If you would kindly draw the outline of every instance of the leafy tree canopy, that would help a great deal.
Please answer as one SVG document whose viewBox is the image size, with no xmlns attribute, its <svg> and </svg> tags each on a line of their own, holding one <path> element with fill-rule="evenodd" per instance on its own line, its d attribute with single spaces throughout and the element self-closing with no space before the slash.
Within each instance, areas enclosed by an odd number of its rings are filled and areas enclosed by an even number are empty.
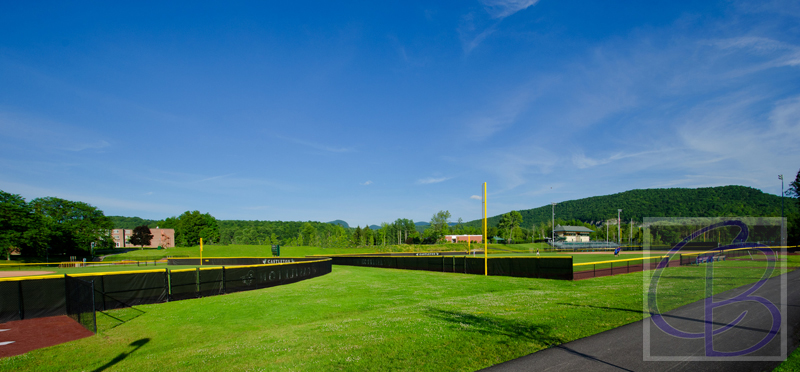
<svg viewBox="0 0 800 372">
<path fill-rule="evenodd" d="M 142 225 L 134 228 L 132 236 L 130 238 L 130 243 L 134 245 L 138 245 L 142 247 L 142 248 L 146 245 L 150 245 L 153 237 L 152 233 L 150 232 L 150 228 L 146 225 Z"/>
</svg>

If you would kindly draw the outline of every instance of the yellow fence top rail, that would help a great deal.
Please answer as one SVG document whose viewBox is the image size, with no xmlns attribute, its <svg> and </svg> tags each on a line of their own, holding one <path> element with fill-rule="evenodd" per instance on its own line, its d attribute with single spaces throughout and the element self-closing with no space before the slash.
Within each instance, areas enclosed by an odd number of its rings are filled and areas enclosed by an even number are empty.
<svg viewBox="0 0 800 372">
<path fill-rule="evenodd" d="M 575 266 L 583 266 L 608 263 L 622 262 L 641 261 L 641 260 L 654 259 L 658 258 L 659 259 L 669 256 L 665 255 L 663 256 L 653 256 L 636 258 L 630 259 L 614 260 L 602 261 L 583 263 L 577 263 L 572 265 Z"/>
<path fill-rule="evenodd" d="M 10 277 L 0 278 L 0 282 L 8 281 L 32 280 L 58 278 L 68 275 L 71 277 L 82 277 L 101 276 L 146 273 L 167 273 L 167 268 L 163 269 L 136 270 L 126 271 L 98 272 L 92 273 L 85 273 L 67 274 L 63 273 L 59 274 L 52 274 L 29 276 Z M 317 260 L 277 263 L 250 265 L 235 265 L 227 266 L 230 268 L 243 268 L 254 267 L 277 266 L 324 262 L 332 260 L 329 258 L 325 258 Z M 199 268 L 199 270 L 221 270 L 223 265 L 218 265 L 217 267 Z M 171 272 L 179 272 L 194 271 L 198 269 L 180 269 L 176 270 L 168 270 Z"/>
<path fill-rule="evenodd" d="M 710 253 L 722 253 L 735 251 L 761 249 L 765 248 L 774 249 L 778 249 L 797 248 L 797 246 L 791 247 L 793 246 L 767 246 L 763 247 L 747 247 L 731 249 L 720 250 L 718 249 L 714 249 L 702 252 L 684 253 L 680 253 L 685 256 L 698 255 Z"/>
</svg>

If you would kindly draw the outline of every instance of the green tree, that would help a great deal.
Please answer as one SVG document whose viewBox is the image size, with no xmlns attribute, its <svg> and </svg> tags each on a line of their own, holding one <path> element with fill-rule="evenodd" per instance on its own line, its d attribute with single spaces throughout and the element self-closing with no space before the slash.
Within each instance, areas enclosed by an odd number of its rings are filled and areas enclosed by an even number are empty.
<svg viewBox="0 0 800 372">
<path fill-rule="evenodd" d="M 34 226 L 38 221 L 34 216 L 30 207 L 20 195 L 7 193 L 0 189 L 0 255 L 5 256 L 9 261 L 11 252 L 19 250 L 26 242 L 26 232 L 31 229 L 35 229 L 41 226 Z"/>
<path fill-rule="evenodd" d="M 355 230 L 352 237 L 352 241 L 355 246 L 359 246 L 361 242 L 362 236 L 361 238 L 362 232 L 362 231 L 359 224 Z"/>
<path fill-rule="evenodd" d="M 791 198 L 786 206 L 787 226 L 787 245 L 796 245 L 800 244 L 800 172 L 799 170 L 796 177 L 793 182 L 789 183 L 788 188 L 785 192 L 785 195 Z"/>
<path fill-rule="evenodd" d="M 301 233 L 303 241 L 303 245 L 310 246 L 315 238 L 317 233 L 316 229 L 310 222 L 305 222 L 301 230 Z"/>
<path fill-rule="evenodd" d="M 364 244 L 368 246 L 370 246 L 374 245 L 374 233 L 368 224 L 362 231 Z"/>
<path fill-rule="evenodd" d="M 219 230 L 217 220 L 209 214 L 202 214 L 196 210 L 191 212 L 187 211 L 177 218 L 176 239 L 179 245 L 185 247 L 199 245 L 199 239 L 203 238 L 204 243 L 213 244 L 219 241 Z"/>
<path fill-rule="evenodd" d="M 142 250 L 144 245 L 150 245 L 153 237 L 152 233 L 150 232 L 150 228 L 146 225 L 142 225 L 134 228 L 133 233 L 130 238 L 130 243 L 134 245 L 140 245 Z"/>
<path fill-rule="evenodd" d="M 89 251 L 92 243 L 98 243 L 102 241 L 112 227 L 111 221 L 98 209 L 86 203 L 70 201 L 52 197 L 33 199 L 30 204 L 35 213 L 40 216 L 48 233 L 47 243 L 58 253 L 66 254 Z M 40 248 L 36 255 L 43 256 Z"/>
<path fill-rule="evenodd" d="M 498 228 L 506 231 L 506 239 L 511 240 L 515 238 L 512 235 L 514 229 L 519 226 L 522 222 L 522 215 L 517 211 L 511 211 L 501 216 Z"/>
<path fill-rule="evenodd" d="M 449 211 L 440 211 L 433 215 L 430 224 L 434 234 L 431 236 L 438 240 L 444 235 L 448 233 L 449 229 L 449 222 L 451 215 Z"/>
</svg>

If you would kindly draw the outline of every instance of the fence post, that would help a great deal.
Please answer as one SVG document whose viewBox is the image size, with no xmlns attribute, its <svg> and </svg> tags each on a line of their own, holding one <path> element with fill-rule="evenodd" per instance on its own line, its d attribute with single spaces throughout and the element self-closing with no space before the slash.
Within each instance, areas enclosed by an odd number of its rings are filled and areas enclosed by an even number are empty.
<svg viewBox="0 0 800 372">
<path fill-rule="evenodd" d="M 196 292 L 195 297 L 199 298 L 200 296 L 200 270 L 198 266 L 196 269 Z"/>
<path fill-rule="evenodd" d="M 93 320 L 94 332 L 96 335 L 97 331 L 97 327 L 96 323 L 97 323 L 96 319 L 95 302 L 94 281 L 93 279 L 91 282 L 90 280 L 91 288 L 92 312 Z"/>
<path fill-rule="evenodd" d="M 171 292 L 171 276 L 170 272 L 168 268 L 166 268 L 165 271 L 165 289 L 167 293 L 167 302 L 170 302 Z"/>
<path fill-rule="evenodd" d="M 21 321 L 24 319 L 24 306 L 23 295 L 22 284 L 22 280 L 18 281 L 18 313 Z"/>
<path fill-rule="evenodd" d="M 106 311 L 106 301 L 104 281 L 104 276 L 100 276 L 101 284 L 102 290 L 101 288 L 102 302 L 102 311 Z"/>
<path fill-rule="evenodd" d="M 67 281 L 67 274 L 64 274 L 65 290 L 65 308 L 68 316 L 70 314 L 70 310 L 69 291 L 69 287 Z"/>
<path fill-rule="evenodd" d="M 593 277 L 596 277 L 596 264 L 593 264 Z"/>
<path fill-rule="evenodd" d="M 222 291 L 224 295 L 226 292 L 226 275 L 225 268 L 223 265 L 222 270 Z"/>
</svg>

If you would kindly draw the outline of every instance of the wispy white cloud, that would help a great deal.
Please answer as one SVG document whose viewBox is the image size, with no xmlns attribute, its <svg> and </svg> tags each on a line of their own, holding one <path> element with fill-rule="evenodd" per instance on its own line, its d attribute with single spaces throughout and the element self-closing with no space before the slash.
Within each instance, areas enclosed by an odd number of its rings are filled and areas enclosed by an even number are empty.
<svg viewBox="0 0 800 372">
<path fill-rule="evenodd" d="M 227 174 L 223 175 L 208 177 L 195 181 L 193 182 L 199 182 L 197 183 L 204 182 L 205 182 L 217 180 L 225 178 L 228 178 L 236 174 L 232 173 L 231 174 Z"/>
<path fill-rule="evenodd" d="M 482 0 L 481 2 L 484 4 L 486 11 L 490 14 L 492 18 L 498 18 L 502 19 L 536 4 L 539 0 Z"/>
<path fill-rule="evenodd" d="M 366 186 L 373 184 L 374 183 L 370 180 L 367 181 L 359 184 Z"/>
<path fill-rule="evenodd" d="M 426 178 L 417 180 L 416 183 L 419 184 L 429 184 L 440 183 L 448 180 L 452 178 L 453 177 L 442 177 L 436 178 L 432 177 L 430 178 Z"/>
<path fill-rule="evenodd" d="M 485 15 L 479 12 L 471 12 L 462 16 L 457 31 L 461 40 L 463 50 L 467 55 L 487 39 L 489 36 L 498 32 L 501 21 L 505 18 L 536 4 L 539 0 L 481 0 L 485 10 L 491 20 L 487 20 Z"/>
<path fill-rule="evenodd" d="M 272 207 L 265 205 L 261 205 L 263 206 L 252 206 L 244 207 L 241 209 L 250 210 L 262 210 L 271 208 Z"/>
<path fill-rule="evenodd" d="M 185 208 L 166 203 L 150 203 L 121 198 L 108 197 L 92 194 L 84 194 L 71 192 L 56 188 L 34 186 L 29 184 L 11 182 L 7 182 L 0 180 L 0 189 L 5 190 L 12 190 L 13 193 L 20 194 L 30 200 L 35 198 L 51 196 L 69 200 L 85 202 L 104 211 L 108 214 L 107 210 L 119 210 L 145 212 L 149 214 L 158 213 L 169 214 L 179 210 L 185 210 Z"/>
<path fill-rule="evenodd" d="M 281 136 L 276 136 L 277 138 L 297 144 L 318 150 L 327 152 L 336 153 L 347 153 L 354 152 L 355 149 L 348 147 L 338 147 L 321 144 L 315 142 L 307 141 L 289 137 Z"/>
<path fill-rule="evenodd" d="M 646 151 L 628 154 L 621 152 L 616 153 L 610 156 L 603 158 L 592 158 L 588 157 L 582 152 L 574 154 L 572 160 L 573 165 L 580 169 L 584 169 L 611 163 L 618 160 L 633 158 L 637 158 L 645 155 L 665 152 L 662 150 L 655 151 Z"/>
<path fill-rule="evenodd" d="M 470 199 L 474 200 L 478 200 L 479 201 L 483 200 L 482 196 L 477 195 L 473 195 L 469 197 L 471 198 Z"/>
<path fill-rule="evenodd" d="M 0 143 L 11 140 L 17 145 L 40 150 L 52 151 L 53 149 L 74 152 L 79 152 L 87 150 L 100 150 L 110 147 L 111 143 L 98 134 L 86 129 L 38 117 L 6 112 L 0 112 Z"/>
</svg>

